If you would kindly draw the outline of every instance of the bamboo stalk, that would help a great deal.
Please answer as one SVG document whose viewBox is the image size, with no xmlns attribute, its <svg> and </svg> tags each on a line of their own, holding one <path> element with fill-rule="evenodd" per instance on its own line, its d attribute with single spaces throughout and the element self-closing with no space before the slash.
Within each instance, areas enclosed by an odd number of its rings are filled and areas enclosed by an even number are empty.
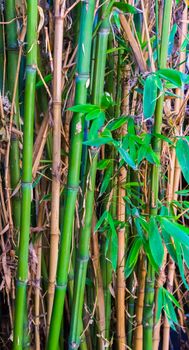
<svg viewBox="0 0 189 350">
<path fill-rule="evenodd" d="M 16 17 L 15 4 L 15 0 L 7 0 L 5 3 L 5 18 L 8 23 L 10 21 L 12 23 L 6 24 L 6 30 L 7 52 L 8 52 L 7 59 L 7 63 L 8 67 L 7 71 L 8 77 L 8 89 L 9 89 L 13 105 L 13 109 L 14 113 L 13 120 L 14 125 L 19 129 L 19 106 L 18 89 L 16 85 L 16 91 L 14 100 L 13 102 L 13 98 L 15 87 L 18 65 L 18 41 L 17 34 L 16 21 L 11 21 Z M 14 191 L 20 180 L 20 170 L 19 147 L 19 140 L 16 134 L 11 134 L 10 161 L 10 166 L 11 186 Z M 19 190 L 16 195 L 12 197 L 13 215 L 14 224 L 17 231 L 20 227 L 20 216 L 21 206 L 20 195 Z"/>
<path fill-rule="evenodd" d="M 104 298 L 103 283 L 101 271 L 100 262 L 99 256 L 100 256 L 98 239 L 98 235 L 93 230 L 91 242 L 92 248 L 92 258 L 93 266 L 95 274 L 97 286 L 97 305 L 96 310 L 98 326 L 101 337 L 99 337 L 99 342 L 98 346 L 99 350 L 103 349 L 104 345 L 105 331 L 105 311 Z M 94 213 L 93 215 L 93 229 L 94 229 L 96 222 L 96 218 Z"/>
<path fill-rule="evenodd" d="M 54 4 L 55 8 L 55 23 L 54 46 L 54 56 L 53 87 L 53 148 L 52 181 L 52 190 L 51 213 L 51 223 L 50 246 L 49 276 L 48 291 L 48 299 L 47 322 L 47 333 L 49 328 L 52 311 L 55 287 L 56 273 L 58 257 L 59 231 L 59 217 L 60 195 L 61 167 L 61 102 L 62 98 L 61 94 L 62 80 L 62 59 L 63 41 L 64 11 L 65 5 L 65 1 L 60 0 L 56 0 Z"/>
<path fill-rule="evenodd" d="M 33 140 L 34 109 L 35 95 L 36 68 L 37 60 L 37 0 L 28 0 L 27 6 L 27 12 L 28 16 L 27 23 L 27 59 L 26 76 L 25 99 L 25 108 L 24 131 L 23 160 L 22 189 L 21 223 L 19 247 L 19 256 L 17 274 L 16 297 L 16 304 L 14 324 L 14 337 L 13 348 L 16 350 L 22 349 L 24 316 L 24 310 L 26 303 L 26 291 L 28 275 L 28 252 L 30 228 L 31 197 L 32 185 L 32 162 Z"/>
<path fill-rule="evenodd" d="M 134 341 L 133 348 L 134 350 L 138 350 L 142 349 L 143 339 L 143 324 L 142 326 L 143 314 L 144 302 L 145 290 L 146 270 L 146 259 L 144 255 L 143 254 L 139 263 L 139 277 L 138 288 L 137 297 L 136 316 L 136 328 L 134 334 Z"/>
<path fill-rule="evenodd" d="M 47 348 L 52 350 L 52 347 L 57 347 L 61 324 L 67 281 L 70 257 L 70 251 L 75 208 L 79 183 L 82 150 L 83 130 L 83 119 L 81 114 L 78 113 L 74 115 L 72 120 L 71 143 L 70 147 L 68 175 L 64 213 L 61 236 L 57 273 L 55 296 Z M 92 0 L 90 2 L 86 1 L 82 1 L 81 14 L 81 22 L 79 38 L 79 42 L 77 62 L 76 87 L 75 104 L 81 104 L 86 103 L 87 96 L 87 83 L 89 78 L 90 56 L 91 52 L 92 30 L 95 2 Z"/>
<path fill-rule="evenodd" d="M 144 309 L 143 322 L 144 326 L 143 343 L 143 347 L 148 350 L 152 349 L 153 345 L 153 316 L 154 294 L 155 272 L 154 268 L 148 262 L 148 267 L 146 279 L 145 296 Z M 164 5 L 164 11 L 162 32 L 161 45 L 160 59 L 159 64 L 160 69 L 166 68 L 168 49 L 170 26 L 171 17 L 172 9 L 172 0 L 167 0 Z M 153 164 L 152 168 L 151 183 L 151 202 L 150 215 L 157 215 L 158 208 L 157 207 L 159 191 L 159 176 L 160 178 L 159 166 Z M 156 108 L 154 124 L 154 132 L 161 135 L 162 122 L 163 110 L 164 94 L 158 98 Z M 161 145 L 161 140 L 155 137 L 153 145 L 153 149 L 159 159 L 160 159 Z"/>
<path fill-rule="evenodd" d="M 41 275 L 41 265 L 42 245 L 42 238 L 41 233 L 39 237 L 36 241 L 35 244 L 36 255 L 38 260 L 37 270 L 36 273 L 36 277 L 35 296 L 35 348 L 36 350 L 40 350 L 40 302 L 40 298 L 41 290 L 40 292 L 41 285 L 40 287 Z M 39 228 L 41 226 L 43 222 L 44 207 L 44 203 L 43 201 L 39 208 L 38 219 L 38 224 Z"/>
<path fill-rule="evenodd" d="M 176 192 L 178 192 L 181 173 L 180 165 L 179 164 L 177 158 L 175 158 L 174 167 L 174 181 L 172 185 L 172 196 L 170 200 L 175 200 L 175 202 L 178 198 L 178 194 Z M 173 288 L 175 272 L 175 263 L 171 257 L 169 257 L 168 269 L 167 282 L 167 288 L 170 293 L 174 292 L 173 291 Z M 170 330 L 170 325 L 168 321 L 166 315 L 165 317 L 163 331 L 163 350 L 168 350 L 169 348 Z M 188 9 L 186 5 L 185 7 L 182 16 L 182 23 L 180 39 L 179 41 L 181 45 L 187 34 L 187 19 Z M 177 98 L 175 102 L 175 109 L 176 115 L 178 115 L 180 111 L 183 101 L 183 93 L 181 89 L 177 89 L 176 94 L 182 98 Z M 185 69 L 186 51 L 180 52 L 180 56 L 179 60 L 181 64 L 179 66 L 179 70 L 180 72 L 185 73 Z M 181 123 L 177 127 L 177 132 L 179 135 L 179 130 L 182 134 L 182 117 L 181 119 Z M 174 210 L 175 212 L 175 216 L 176 214 L 176 210 Z M 175 155 L 175 149 L 173 152 L 174 152 Z"/>
<path fill-rule="evenodd" d="M 95 184 L 96 178 L 97 164 L 99 149 L 94 147 L 89 150 L 89 170 L 87 178 L 87 184 L 85 196 L 85 207 L 83 221 L 79 243 L 77 259 L 76 273 L 74 281 L 74 295 L 71 319 L 71 327 L 69 341 L 69 350 L 78 348 L 80 343 L 80 332 L 78 318 L 81 317 L 82 313 L 84 297 L 85 282 L 89 255 L 89 246 L 92 224 Z M 95 63 L 93 81 L 93 88 L 92 92 L 94 104 L 100 104 L 104 89 L 104 80 L 106 60 L 106 52 L 108 43 L 109 27 L 109 21 L 104 18 L 98 32 Z M 106 7 L 106 4 L 102 6 L 102 14 Z"/>
</svg>

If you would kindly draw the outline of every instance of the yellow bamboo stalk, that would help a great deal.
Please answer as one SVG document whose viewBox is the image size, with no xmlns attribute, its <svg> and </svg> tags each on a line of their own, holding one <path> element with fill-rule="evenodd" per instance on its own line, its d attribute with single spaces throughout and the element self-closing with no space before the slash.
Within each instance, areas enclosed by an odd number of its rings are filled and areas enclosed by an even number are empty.
<svg viewBox="0 0 189 350">
<path fill-rule="evenodd" d="M 35 243 L 35 249 L 38 262 L 37 267 L 36 276 L 35 295 L 35 348 L 36 350 L 40 350 L 40 334 L 39 330 L 40 324 L 40 289 L 41 269 L 41 263 L 42 243 L 42 237 L 40 234 L 40 236 Z M 38 227 L 42 226 L 43 221 L 44 207 L 44 202 L 42 202 L 39 208 L 38 219 L 37 223 Z"/>
<path fill-rule="evenodd" d="M 58 255 L 59 233 L 59 213 L 60 191 L 61 163 L 61 104 L 62 70 L 62 62 L 63 40 L 64 11 L 65 5 L 65 1 L 59 0 L 55 0 L 55 23 L 54 46 L 54 61 L 53 84 L 53 154 L 52 177 L 52 191 L 51 214 L 51 223 L 50 246 L 50 259 L 49 272 L 48 295 L 47 325 L 47 333 L 50 323 L 54 296 L 55 286 L 56 274 Z"/>
<path fill-rule="evenodd" d="M 98 240 L 98 236 L 96 232 L 94 232 L 94 228 L 96 223 L 96 217 L 94 213 L 93 218 L 93 226 L 92 241 L 91 239 L 93 258 L 92 256 L 92 261 L 95 274 L 97 287 L 97 292 L 96 299 L 97 297 L 96 311 L 97 319 L 99 330 L 100 336 L 98 342 L 98 348 L 99 350 L 103 350 L 104 349 L 105 337 L 105 307 L 104 298 L 103 283 L 100 264 L 100 256 Z"/>
</svg>

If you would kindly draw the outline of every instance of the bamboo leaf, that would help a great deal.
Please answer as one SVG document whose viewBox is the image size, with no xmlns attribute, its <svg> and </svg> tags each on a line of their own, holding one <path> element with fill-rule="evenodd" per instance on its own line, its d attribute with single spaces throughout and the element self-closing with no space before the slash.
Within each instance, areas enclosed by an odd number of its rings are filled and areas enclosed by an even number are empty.
<svg viewBox="0 0 189 350">
<path fill-rule="evenodd" d="M 101 226 L 104 221 L 107 217 L 108 212 L 106 211 L 105 210 L 96 224 L 94 230 L 94 232 L 97 232 Z"/>
<path fill-rule="evenodd" d="M 183 257 L 186 264 L 189 269 L 189 247 L 184 245 L 182 245 Z"/>
<path fill-rule="evenodd" d="M 111 95 L 107 92 L 103 95 L 103 96 L 101 100 L 101 107 L 103 110 L 109 108 L 109 107 L 114 105 L 114 103 Z"/>
<path fill-rule="evenodd" d="M 113 7 L 115 7 L 125 13 L 137 14 L 140 11 L 137 9 L 133 6 L 125 3 L 115 2 L 113 3 Z"/>
<path fill-rule="evenodd" d="M 172 240 L 170 235 L 163 229 L 162 230 L 162 234 L 164 242 L 169 253 L 172 258 L 175 262 L 177 262 L 177 258 L 175 248 Z"/>
<path fill-rule="evenodd" d="M 116 230 L 114 224 L 114 222 L 110 213 L 108 211 L 107 218 L 107 219 L 111 229 L 112 248 L 112 258 L 111 260 L 113 269 L 115 272 L 117 267 L 118 251 L 118 239 Z"/>
<path fill-rule="evenodd" d="M 178 308 L 182 308 L 181 307 L 179 303 L 176 299 L 173 294 L 168 291 L 167 289 L 163 288 L 164 293 L 165 293 L 167 298 L 169 298 L 174 305 Z"/>
<path fill-rule="evenodd" d="M 136 170 L 137 166 L 136 168 L 136 165 L 131 157 L 128 152 L 121 147 L 118 147 L 117 149 L 122 158 L 132 169 Z"/>
<path fill-rule="evenodd" d="M 100 189 L 100 193 L 99 196 L 103 196 L 102 195 L 106 190 L 110 182 L 113 171 L 113 166 L 111 163 L 110 166 L 106 169 L 103 181 Z"/>
<path fill-rule="evenodd" d="M 189 290 L 189 285 L 187 283 L 185 276 L 184 265 L 184 261 L 182 259 L 182 255 L 181 244 L 179 242 L 175 242 L 176 250 L 177 258 L 177 262 L 179 269 L 182 280 L 187 290 Z"/>
<path fill-rule="evenodd" d="M 76 105 L 68 108 L 68 110 L 69 110 L 73 112 L 83 113 L 84 114 L 89 113 L 93 111 L 98 110 L 100 113 L 100 109 L 99 106 L 91 104 L 82 104 L 80 105 Z"/>
<path fill-rule="evenodd" d="M 159 220 L 162 227 L 169 235 L 173 237 L 175 241 L 182 243 L 184 245 L 189 246 L 189 228 L 187 228 L 180 224 L 173 222 L 166 218 L 160 217 Z"/>
<path fill-rule="evenodd" d="M 161 287 L 159 288 L 158 289 L 157 303 L 156 318 L 156 324 L 159 321 L 161 314 L 163 306 L 164 299 L 163 296 L 163 288 Z"/>
<path fill-rule="evenodd" d="M 177 87 L 180 87 L 181 89 L 183 81 L 182 80 L 182 75 L 179 71 L 172 69 L 168 68 L 166 69 L 162 69 L 157 71 L 156 73 L 160 78 L 168 81 L 172 83 Z"/>
<path fill-rule="evenodd" d="M 99 161 L 97 165 L 97 169 L 99 170 L 103 170 L 106 169 L 111 161 L 110 159 L 103 159 Z"/>
<path fill-rule="evenodd" d="M 186 138 L 181 138 L 177 141 L 176 148 L 176 155 L 182 171 L 184 177 L 188 184 L 189 182 L 189 144 Z"/>
<path fill-rule="evenodd" d="M 149 226 L 149 246 L 151 251 L 152 257 L 153 255 L 154 260 L 159 267 L 161 267 L 164 255 L 164 250 L 161 237 L 159 232 L 157 224 L 155 218 L 152 216 L 151 215 Z"/>
<path fill-rule="evenodd" d="M 150 75 L 145 79 L 143 98 L 143 107 L 144 119 L 148 119 L 152 117 L 155 111 L 157 96 L 157 88 L 156 79 L 154 75 Z"/>
<path fill-rule="evenodd" d="M 119 128 L 126 123 L 127 117 L 121 117 L 119 118 L 118 118 L 114 120 L 107 125 L 106 129 L 110 129 L 109 130 L 113 131 Z"/>
<path fill-rule="evenodd" d="M 86 114 L 85 119 L 88 121 L 93 120 L 99 117 L 101 112 L 99 109 L 100 108 L 96 109 L 95 109 L 90 112 Z"/>
<path fill-rule="evenodd" d="M 125 271 L 125 275 L 127 279 L 132 272 L 138 259 L 138 256 L 143 243 L 142 239 L 140 237 L 136 237 L 133 243 L 126 261 Z"/>
<path fill-rule="evenodd" d="M 173 305 L 170 299 L 167 295 L 168 294 L 164 293 L 165 302 L 164 307 L 165 312 L 168 319 L 171 327 L 174 329 L 175 329 L 174 325 L 172 324 L 174 323 L 178 325 L 178 321 L 177 318 Z"/>
<path fill-rule="evenodd" d="M 40 88 L 40 87 L 44 86 L 44 83 L 44 82 L 46 83 L 50 82 L 52 79 L 52 74 L 49 74 L 47 75 L 43 78 L 43 80 L 40 80 L 36 83 L 36 89 Z M 43 83 L 43 81 L 44 80 L 44 81 Z"/>
<path fill-rule="evenodd" d="M 102 137 L 101 137 L 94 139 L 85 141 L 82 143 L 88 146 L 99 147 L 105 144 L 107 144 L 113 141 L 111 140 L 113 139 Z"/>
</svg>

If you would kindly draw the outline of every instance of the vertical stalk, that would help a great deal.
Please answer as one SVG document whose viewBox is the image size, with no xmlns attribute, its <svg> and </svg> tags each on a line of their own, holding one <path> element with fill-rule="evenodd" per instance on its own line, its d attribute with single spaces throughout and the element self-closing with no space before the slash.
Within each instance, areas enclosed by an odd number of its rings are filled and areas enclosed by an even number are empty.
<svg viewBox="0 0 189 350">
<path fill-rule="evenodd" d="M 118 229 L 118 257 L 117 280 L 117 335 L 117 342 L 119 350 L 124 350 L 126 346 L 125 320 L 125 290 L 126 290 L 124 269 L 125 267 L 125 249 L 126 251 L 125 236 L 126 232 L 125 227 Z M 124 184 L 126 181 L 127 176 L 127 172 L 125 166 L 122 166 L 120 169 L 118 181 L 118 192 L 117 215 L 117 219 L 122 222 L 125 222 L 126 218 L 126 210 L 124 198 L 125 194 L 125 188 Z M 130 70 L 127 64 L 123 69 L 123 90 L 122 114 L 129 115 L 129 80 Z M 121 85 L 121 71 L 122 57 L 122 53 L 119 53 L 118 66 L 118 85 L 117 90 Z M 126 128 L 127 127 L 123 126 L 121 132 L 122 139 L 126 134 Z M 120 109 L 117 114 L 118 116 L 120 113 Z M 121 97 L 121 91 L 120 93 L 120 99 Z"/>
<path fill-rule="evenodd" d="M 80 113 L 76 113 L 72 119 L 71 134 L 71 141 L 69 159 L 69 164 L 66 196 L 65 203 L 60 245 L 55 293 L 53 308 L 50 326 L 47 349 L 57 348 L 60 331 L 66 290 L 69 265 L 73 223 L 78 189 L 79 187 L 83 134 L 83 118 Z M 87 0 L 82 2 L 81 11 L 81 22 L 79 38 L 78 56 L 77 60 L 76 87 L 75 104 L 82 104 L 86 103 L 87 97 L 87 85 L 89 78 L 90 59 L 91 53 L 92 31 L 95 1 L 93 0 L 89 1 Z"/>
<path fill-rule="evenodd" d="M 143 323 L 144 329 L 143 348 L 151 350 L 153 346 L 153 317 L 154 295 L 155 271 L 149 262 L 148 267 L 146 279 L 144 308 Z M 171 17 L 172 9 L 172 0 L 167 0 L 164 4 L 164 11 L 162 31 L 161 46 L 159 65 L 160 69 L 166 68 L 167 57 L 168 51 L 169 38 Z M 151 187 L 151 202 L 150 215 L 157 215 L 158 209 L 157 205 L 158 201 L 159 183 L 160 171 L 159 166 L 153 164 L 152 168 Z M 154 124 L 154 133 L 161 134 L 162 123 L 163 109 L 164 95 L 161 95 L 157 101 L 155 117 Z M 153 149 L 159 159 L 160 159 L 161 145 L 161 140 L 155 137 L 153 145 Z"/>
<path fill-rule="evenodd" d="M 175 148 L 173 152 L 174 159 L 173 180 L 171 195 L 169 201 L 173 200 L 178 201 L 178 196 L 177 192 L 179 188 L 179 184 L 181 176 L 181 169 L 175 154 Z M 171 293 L 173 292 L 173 288 L 175 272 L 175 263 L 171 257 L 169 256 L 167 281 L 166 286 L 167 284 L 167 290 Z M 180 30 L 180 38 L 179 42 L 181 47 L 183 40 L 187 35 L 187 30 L 188 26 L 187 21 L 188 11 L 188 7 L 186 4 L 182 14 L 182 26 Z M 168 321 L 167 317 L 165 317 L 163 331 L 163 350 L 169 350 L 170 330 L 170 325 Z M 176 94 L 181 98 L 176 98 L 175 105 L 175 114 L 178 115 L 180 111 L 181 106 L 183 102 L 184 94 L 182 89 L 176 89 Z M 186 50 L 180 52 L 179 63 L 180 61 L 179 70 L 180 72 L 185 73 Z M 176 131 L 176 136 L 182 135 L 183 123 L 178 123 Z M 176 208 L 174 208 L 175 216 L 176 214 Z"/>
<path fill-rule="evenodd" d="M 99 255 L 99 246 L 98 235 L 94 231 L 95 226 L 96 222 L 96 216 L 93 212 L 93 223 L 91 244 L 92 256 L 92 260 L 96 282 L 97 297 L 96 315 L 97 313 L 98 331 L 103 337 L 105 337 L 105 309 L 104 300 L 103 283 L 101 269 Z M 98 349 L 103 349 L 103 347 L 104 339 L 101 337 L 99 337 L 98 344 L 99 344 Z"/>
<path fill-rule="evenodd" d="M 32 193 L 32 163 L 33 141 L 34 112 L 35 96 L 36 69 L 37 59 L 37 0 L 28 0 L 27 5 L 27 56 L 26 75 L 25 98 L 24 134 L 23 153 L 22 185 L 21 217 L 21 223 L 19 247 L 19 254 L 17 274 L 16 295 L 16 303 L 14 325 L 14 340 L 13 347 L 15 350 L 22 349 L 24 316 L 24 310 L 26 303 L 26 293 L 28 274 L 28 252 L 30 228 L 30 220 Z"/>
<path fill-rule="evenodd" d="M 8 67 L 7 71 L 8 81 L 8 87 L 10 94 L 11 101 L 13 96 L 16 77 L 17 73 L 18 59 L 18 43 L 16 21 L 14 20 L 16 16 L 15 5 L 15 0 L 7 0 L 5 3 L 5 15 L 6 21 L 11 23 L 6 25 L 6 29 L 7 55 L 7 63 Z M 20 178 L 20 170 L 19 147 L 19 140 L 16 134 L 10 135 L 11 139 L 10 154 L 10 167 L 11 185 L 13 192 L 19 182 Z M 18 230 L 20 226 L 20 216 L 21 206 L 20 195 L 19 190 L 16 195 L 14 195 L 12 199 L 13 213 L 13 221 L 16 229 Z M 14 113 L 13 120 L 14 125 L 17 129 L 19 126 L 19 106 L 18 89 L 16 89 L 16 93 L 15 98 L 13 109 Z"/>
<path fill-rule="evenodd" d="M 77 258 L 76 273 L 74 281 L 74 295 L 71 319 L 71 327 L 69 341 L 69 350 L 76 349 L 80 346 L 80 339 L 79 318 L 82 317 L 85 284 L 87 268 L 89 256 L 89 247 L 92 224 L 93 209 L 94 203 L 94 196 L 96 176 L 98 155 L 99 153 L 99 148 L 90 147 L 89 152 L 89 167 L 85 197 L 85 209 L 83 221 L 84 223 L 81 232 L 79 243 Z M 98 32 L 96 52 L 96 57 L 94 69 L 93 84 L 92 96 L 93 94 L 92 103 L 100 105 L 104 89 L 104 82 L 106 59 L 106 55 L 109 31 L 109 19 L 104 18 Z M 102 16 L 107 5 L 106 4 L 102 6 Z"/>
<path fill-rule="evenodd" d="M 62 72 L 62 61 L 63 39 L 63 29 L 64 21 L 63 19 L 65 2 L 66 1 L 56 0 L 54 5 L 55 7 L 55 24 L 54 47 L 54 60 L 53 83 L 53 153 L 52 176 L 52 190 L 51 213 L 51 222 L 50 245 L 49 279 L 48 290 L 48 299 L 47 322 L 47 331 L 49 327 L 52 311 L 55 287 L 56 274 L 58 255 L 59 233 L 59 218 L 60 196 L 60 189 L 61 167 L 61 100 Z"/>
</svg>

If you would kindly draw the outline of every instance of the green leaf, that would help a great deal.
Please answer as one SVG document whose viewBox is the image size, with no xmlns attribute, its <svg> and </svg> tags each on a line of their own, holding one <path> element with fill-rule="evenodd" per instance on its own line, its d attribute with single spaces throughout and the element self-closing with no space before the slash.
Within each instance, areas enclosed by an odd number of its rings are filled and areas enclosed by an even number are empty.
<svg viewBox="0 0 189 350">
<path fill-rule="evenodd" d="M 147 149 L 146 155 L 146 159 L 152 164 L 154 164 L 159 165 L 160 163 L 160 161 L 156 153 L 153 151 L 151 146 L 148 146 Z"/>
<path fill-rule="evenodd" d="M 167 289 L 163 288 L 164 293 L 165 293 L 167 298 L 169 298 L 174 305 L 178 308 L 180 309 L 181 307 L 179 303 L 173 295 L 173 294 L 168 291 Z"/>
<path fill-rule="evenodd" d="M 170 56 L 173 50 L 174 45 L 174 41 L 177 30 L 177 26 L 178 27 L 176 23 L 172 26 L 172 27 L 169 38 L 168 54 L 168 56 Z"/>
<path fill-rule="evenodd" d="M 88 146 L 97 147 L 99 147 L 105 144 L 107 144 L 113 141 L 111 140 L 113 139 L 102 137 L 98 137 L 98 138 L 85 141 L 82 143 Z"/>
<path fill-rule="evenodd" d="M 157 224 L 155 218 L 152 216 L 151 215 L 149 226 L 149 246 L 151 251 L 152 257 L 153 255 L 154 260 L 159 267 L 161 267 L 163 260 L 164 254 L 164 250 L 160 233 L 159 232 Z"/>
<path fill-rule="evenodd" d="M 104 221 L 107 217 L 108 212 L 106 211 L 105 210 L 96 224 L 94 230 L 94 232 L 97 232 L 101 226 Z"/>
<path fill-rule="evenodd" d="M 111 161 L 111 159 L 102 159 L 104 160 L 100 160 L 97 165 L 97 169 L 99 170 L 103 170 L 108 167 L 108 166 Z"/>
<path fill-rule="evenodd" d="M 173 145 L 173 143 L 169 138 L 162 134 L 156 133 L 153 134 L 153 135 L 158 138 L 166 142 L 171 145 Z"/>
<path fill-rule="evenodd" d="M 129 276 L 132 272 L 135 266 L 138 259 L 138 257 L 140 250 L 142 246 L 143 241 L 142 240 L 140 237 L 136 237 L 133 243 L 128 256 L 126 260 L 125 273 L 126 278 L 130 277 Z"/>
<path fill-rule="evenodd" d="M 178 322 L 176 314 L 172 303 L 170 299 L 167 295 L 168 294 L 164 293 L 165 302 L 164 307 L 165 312 L 167 317 L 169 321 L 171 321 L 170 325 L 171 325 L 172 328 L 172 322 L 178 325 Z"/>
<path fill-rule="evenodd" d="M 126 123 L 127 117 L 121 117 L 119 118 L 118 118 L 109 123 L 106 127 L 106 129 L 108 129 L 112 131 L 113 131 L 119 128 Z"/>
<path fill-rule="evenodd" d="M 118 250 L 118 239 L 116 230 L 114 224 L 114 222 L 110 213 L 108 211 L 107 219 L 111 229 L 112 248 L 112 254 L 111 259 L 113 270 L 116 271 L 117 266 Z"/>
<path fill-rule="evenodd" d="M 114 22 L 120 32 L 121 26 L 120 19 L 118 11 L 113 11 L 113 18 Z M 112 50 L 110 50 L 109 49 L 107 53 L 110 53 L 110 51 L 112 52 Z"/>
<path fill-rule="evenodd" d="M 165 243 L 167 249 L 170 255 L 175 262 L 177 262 L 177 260 L 176 251 L 172 240 L 170 235 L 163 229 L 162 228 L 162 233 L 163 239 Z"/>
<path fill-rule="evenodd" d="M 189 182 L 189 144 L 186 138 L 179 138 L 176 145 L 176 155 L 182 171 L 184 177 L 188 184 Z"/>
<path fill-rule="evenodd" d="M 172 83 L 177 87 L 182 87 L 182 77 L 179 71 L 172 69 L 166 68 L 168 69 L 163 69 L 159 70 L 154 74 L 156 74 L 161 78 L 168 81 Z"/>
<path fill-rule="evenodd" d="M 115 7 L 125 13 L 137 14 L 140 11 L 137 9 L 133 6 L 125 3 L 115 2 L 113 3 L 113 7 Z"/>
<path fill-rule="evenodd" d="M 154 75 L 150 75 L 146 78 L 144 86 L 143 103 L 143 107 L 144 119 L 147 119 L 152 117 L 155 111 L 157 96 L 157 87 L 156 80 Z"/>
<path fill-rule="evenodd" d="M 161 286 L 158 290 L 157 302 L 156 317 L 156 324 L 160 319 L 160 318 L 163 306 L 164 299 L 163 296 L 163 289 Z"/>
<path fill-rule="evenodd" d="M 128 152 L 121 147 L 118 147 L 117 149 L 122 158 L 131 168 L 135 170 L 137 169 L 136 165 L 131 157 Z"/>
<path fill-rule="evenodd" d="M 105 119 L 105 115 L 104 112 L 99 112 L 98 118 L 93 120 L 88 134 L 88 140 L 93 140 L 98 138 L 98 134 L 100 129 L 104 126 Z"/>
<path fill-rule="evenodd" d="M 111 95 L 107 92 L 106 91 L 101 100 L 101 107 L 103 110 L 109 108 L 109 107 L 114 105 L 114 103 Z"/>
<path fill-rule="evenodd" d="M 159 267 L 156 263 L 152 254 L 151 250 L 149 246 L 149 241 L 146 240 L 144 236 L 143 240 L 144 244 L 144 249 L 146 254 L 148 258 L 150 263 L 157 273 L 159 271 Z"/>
<path fill-rule="evenodd" d="M 189 285 L 187 283 L 185 276 L 184 266 L 184 262 L 182 258 L 182 254 L 181 245 L 179 242 L 175 241 L 176 250 L 177 258 L 177 262 L 179 269 L 182 280 L 187 290 L 189 290 Z"/>
<path fill-rule="evenodd" d="M 99 106 L 91 104 L 82 104 L 80 105 L 76 105 L 68 108 L 68 110 L 72 111 L 73 112 L 83 113 L 84 114 L 89 113 L 95 110 L 99 110 L 100 112 L 100 110 Z"/>
<path fill-rule="evenodd" d="M 175 193 L 181 196 L 188 196 L 189 194 L 189 190 L 178 190 L 180 191 L 175 191 Z"/>
<path fill-rule="evenodd" d="M 102 195 L 106 190 L 110 182 L 113 171 L 113 166 L 112 164 L 106 169 L 102 184 L 100 189 L 100 193 L 99 196 L 103 196 Z"/>
<path fill-rule="evenodd" d="M 52 79 L 52 74 L 49 74 L 47 75 L 43 78 L 44 80 L 44 82 L 42 80 L 39 80 L 36 84 L 36 89 L 40 88 L 40 87 L 44 86 L 44 83 L 45 82 L 46 83 L 50 82 Z"/>
<path fill-rule="evenodd" d="M 189 269 L 189 247 L 184 245 L 182 245 L 183 257 L 186 264 Z"/>
<path fill-rule="evenodd" d="M 180 48 L 181 51 L 184 51 L 189 43 L 189 35 L 188 33 L 184 40 Z"/>
<path fill-rule="evenodd" d="M 93 120 L 99 117 L 101 112 L 99 109 L 94 109 L 96 110 L 93 110 L 90 112 L 86 114 L 85 119 L 88 121 Z"/>
<path fill-rule="evenodd" d="M 177 242 L 189 247 L 189 228 L 184 227 L 184 226 L 174 222 L 171 222 L 169 219 L 160 217 L 159 219 L 161 227 L 171 236 L 172 236 L 176 243 Z"/>
</svg>

